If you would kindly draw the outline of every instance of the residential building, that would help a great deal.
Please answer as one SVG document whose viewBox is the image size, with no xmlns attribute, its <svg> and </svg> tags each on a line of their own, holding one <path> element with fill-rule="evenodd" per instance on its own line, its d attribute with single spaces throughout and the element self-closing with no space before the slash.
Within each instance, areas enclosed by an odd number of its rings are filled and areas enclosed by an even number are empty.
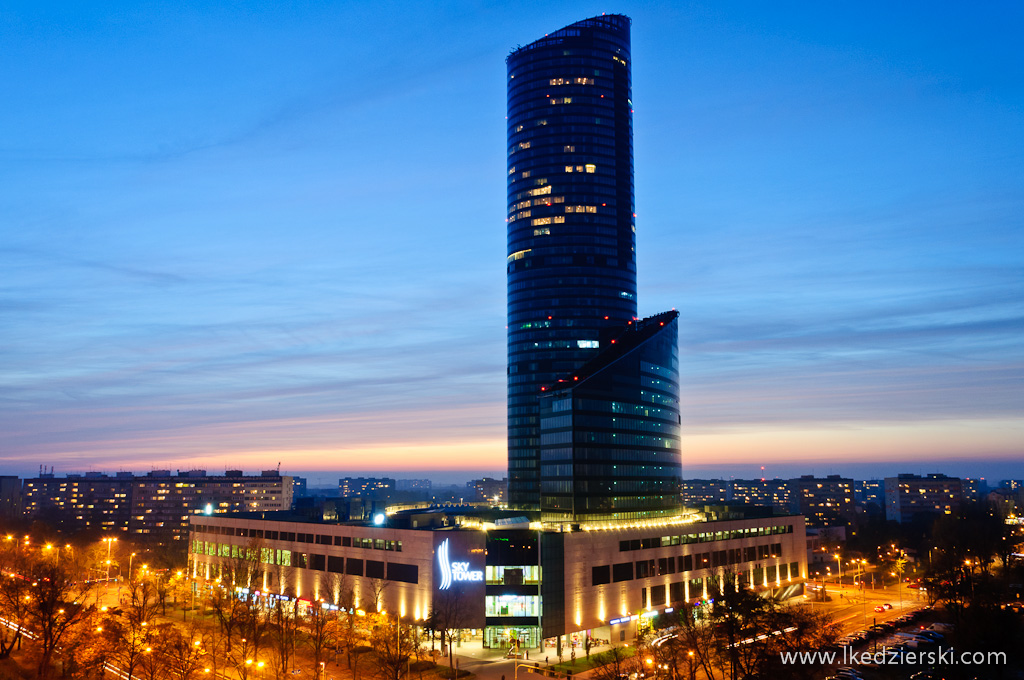
<svg viewBox="0 0 1024 680">
<path fill-rule="evenodd" d="M 836 475 L 829 475 L 823 478 L 805 475 L 790 481 L 791 490 L 800 513 L 806 517 L 808 525 L 818 527 L 844 524 L 853 520 L 855 515 L 854 490 L 854 480 Z"/>
<path fill-rule="evenodd" d="M 20 518 L 22 514 L 22 480 L 16 476 L 0 476 L 0 519 L 11 520 Z"/>
<path fill-rule="evenodd" d="M 776 479 L 755 479 L 753 480 L 732 480 L 732 501 L 751 505 L 756 505 L 770 507 L 780 512 L 794 512 L 793 494 L 788 480 Z"/>
<path fill-rule="evenodd" d="M 142 476 L 120 471 L 113 476 L 97 472 L 56 477 L 52 472 L 24 481 L 24 517 L 45 521 L 62 530 L 75 531 L 91 530 L 121 532 L 148 537 L 158 541 L 184 539 L 188 531 L 188 516 L 195 514 L 219 514 L 244 511 L 287 511 L 292 505 L 292 477 L 280 475 L 276 470 L 264 471 L 260 476 L 246 476 L 239 470 L 227 471 L 225 475 L 208 475 L 205 470 L 178 471 L 173 476 L 170 470 L 155 470 Z"/>
<path fill-rule="evenodd" d="M 731 498 L 729 481 L 721 479 L 687 479 L 680 482 L 681 493 L 681 504 L 686 507 L 700 507 L 706 505 L 714 505 L 725 504 Z"/>
<path fill-rule="evenodd" d="M 385 494 L 395 490 L 396 486 L 396 480 L 392 478 L 360 477 L 347 477 L 339 479 L 339 496 L 343 498 L 356 497 Z"/>
<path fill-rule="evenodd" d="M 467 489 L 471 490 L 468 500 L 489 502 L 503 505 L 507 503 L 507 488 L 508 482 L 507 478 L 498 479 L 487 477 L 470 481 L 466 483 Z"/>
<path fill-rule="evenodd" d="M 962 484 L 960 478 L 952 478 L 942 474 L 930 474 L 924 477 L 913 474 L 900 474 L 896 477 L 885 478 L 886 519 L 906 524 L 916 520 L 929 521 L 938 515 L 957 513 L 963 500 Z"/>
</svg>

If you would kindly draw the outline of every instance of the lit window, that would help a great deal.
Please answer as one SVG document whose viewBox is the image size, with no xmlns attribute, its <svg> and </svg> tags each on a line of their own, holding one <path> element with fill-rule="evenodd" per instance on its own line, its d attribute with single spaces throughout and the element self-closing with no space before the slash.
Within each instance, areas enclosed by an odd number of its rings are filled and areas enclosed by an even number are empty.
<svg viewBox="0 0 1024 680">
<path fill-rule="evenodd" d="M 585 167 L 587 173 L 595 173 L 596 171 L 596 165 L 594 164 L 586 164 Z"/>
<path fill-rule="evenodd" d="M 583 85 L 594 84 L 595 80 L 592 78 L 581 77 L 577 77 L 574 81 L 575 84 L 579 84 Z"/>
<path fill-rule="evenodd" d="M 599 341 L 595 340 L 577 340 L 577 344 L 578 348 L 599 348 Z"/>
<path fill-rule="evenodd" d="M 517 132 L 521 132 L 524 128 L 524 126 L 520 124 L 520 125 L 517 126 L 515 131 Z"/>
<path fill-rule="evenodd" d="M 531 145 L 531 142 L 527 141 L 523 142 L 520 142 L 518 145 L 519 149 L 529 149 Z"/>
<path fill-rule="evenodd" d="M 539 188 L 533 189 L 528 192 L 528 195 L 531 196 L 546 195 L 551 193 L 551 186 L 550 185 Z"/>
<path fill-rule="evenodd" d="M 557 216 L 552 218 L 553 223 L 564 223 L 565 219 L 566 218 L 559 216 Z"/>
<path fill-rule="evenodd" d="M 551 105 L 569 104 L 573 101 L 571 97 L 563 97 L 561 98 L 551 98 L 550 101 Z"/>
<path fill-rule="evenodd" d="M 524 258 L 532 249 L 526 249 L 515 252 L 507 257 L 507 261 L 510 262 L 520 260 Z"/>
<path fill-rule="evenodd" d="M 547 225 L 552 223 L 552 218 L 548 217 L 543 218 L 537 218 L 533 219 L 531 223 L 533 226 L 542 225 Z"/>
<path fill-rule="evenodd" d="M 573 145 L 566 145 L 563 147 L 563 151 L 568 153 L 575 152 L 575 146 Z"/>
<path fill-rule="evenodd" d="M 550 229 L 546 227 L 542 228 L 534 229 L 533 236 L 541 236 L 550 235 Z"/>
<path fill-rule="evenodd" d="M 524 179 L 530 177 L 531 173 L 531 171 L 523 171 L 522 174 L 522 176 Z"/>
</svg>

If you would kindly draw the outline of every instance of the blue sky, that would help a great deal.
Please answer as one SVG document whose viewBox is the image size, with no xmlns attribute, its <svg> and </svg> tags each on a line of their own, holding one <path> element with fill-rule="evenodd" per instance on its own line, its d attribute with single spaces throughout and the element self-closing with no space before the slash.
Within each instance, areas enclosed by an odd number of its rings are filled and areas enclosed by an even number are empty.
<svg viewBox="0 0 1024 680">
<path fill-rule="evenodd" d="M 639 304 L 642 314 L 680 309 L 686 466 L 780 464 L 904 461 L 911 472 L 969 460 L 1013 466 L 1024 457 L 1024 60 L 1019 49 L 1024 13 L 1019 4 L 891 3 L 432 3 L 0 4 L 0 73 L 6 89 L 0 125 L 0 462 L 11 474 L 34 472 L 44 462 L 66 471 L 185 467 L 314 470 L 504 469 L 505 56 L 513 49 L 576 20 L 606 11 L 632 15 Z"/>
</svg>

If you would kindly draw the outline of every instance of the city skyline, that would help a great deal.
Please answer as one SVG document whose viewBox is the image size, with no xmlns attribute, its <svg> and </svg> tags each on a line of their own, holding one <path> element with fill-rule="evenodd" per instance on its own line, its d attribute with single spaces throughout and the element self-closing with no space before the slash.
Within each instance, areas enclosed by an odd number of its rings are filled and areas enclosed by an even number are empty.
<svg viewBox="0 0 1024 680">
<path fill-rule="evenodd" d="M 503 270 L 504 58 L 517 44 L 606 9 L 633 17 L 638 267 L 642 317 L 674 306 L 679 311 L 684 477 L 715 459 L 722 465 L 815 468 L 903 460 L 907 472 L 947 471 L 954 460 L 1012 466 L 1024 441 L 1021 332 L 1022 90 L 1012 37 L 1022 21 L 1018 7 L 859 9 L 663 6 L 479 8 L 456 4 L 438 9 L 399 4 L 278 10 L 25 8 L 8 13 L 0 32 L 10 49 L 0 59 L 18 104 L 0 113 L 0 192 L 2 289 L 0 463 L 6 473 L 32 474 L 41 462 L 65 471 L 182 467 L 311 470 L 504 470 L 505 462 Z"/>
</svg>

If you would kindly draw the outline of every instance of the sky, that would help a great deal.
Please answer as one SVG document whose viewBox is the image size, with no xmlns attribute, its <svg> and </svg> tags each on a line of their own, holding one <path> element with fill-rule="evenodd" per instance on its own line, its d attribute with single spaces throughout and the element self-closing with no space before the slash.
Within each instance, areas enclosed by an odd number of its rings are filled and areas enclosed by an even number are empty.
<svg viewBox="0 0 1024 680">
<path fill-rule="evenodd" d="M 370 471 L 412 476 L 502 473 L 505 467 L 505 64 L 508 52 L 574 21 L 606 12 L 632 16 L 639 313 L 679 309 L 685 476 L 821 473 L 944 472 L 976 476 L 1024 476 L 1024 61 L 1024 8 L 1018 3 L 857 3 L 573 2 L 10 3 L 0 2 L 0 371 L 0 473 L 26 475 L 52 464 L 58 474 L 96 470 L 267 468 L 312 475 Z"/>
</svg>

